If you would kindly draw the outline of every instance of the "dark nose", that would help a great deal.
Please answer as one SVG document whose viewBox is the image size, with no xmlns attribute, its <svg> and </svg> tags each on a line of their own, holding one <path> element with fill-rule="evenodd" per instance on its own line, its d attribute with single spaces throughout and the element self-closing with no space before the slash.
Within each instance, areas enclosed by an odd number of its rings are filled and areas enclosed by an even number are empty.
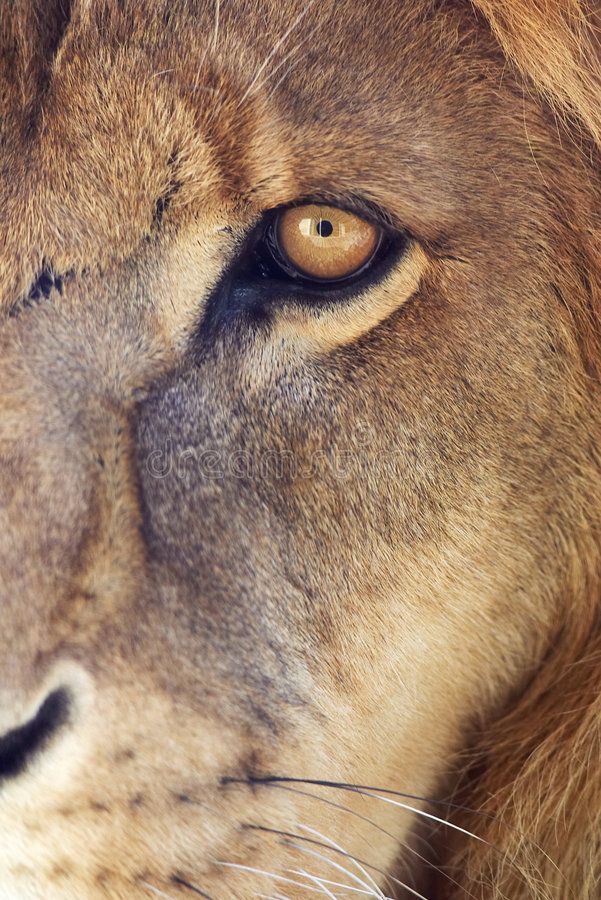
<svg viewBox="0 0 601 900">
<path fill-rule="evenodd" d="M 49 742 L 58 729 L 67 722 L 69 715 L 69 695 L 65 689 L 57 689 L 47 696 L 32 719 L 26 723 L 5 733 L 0 739 L 0 781 L 17 776 L 26 768 L 28 764 Z"/>
</svg>

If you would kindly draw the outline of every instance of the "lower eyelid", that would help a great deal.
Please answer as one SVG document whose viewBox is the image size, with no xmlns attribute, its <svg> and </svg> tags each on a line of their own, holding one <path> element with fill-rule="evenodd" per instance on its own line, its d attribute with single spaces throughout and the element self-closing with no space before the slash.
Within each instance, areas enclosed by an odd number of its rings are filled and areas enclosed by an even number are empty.
<svg viewBox="0 0 601 900">
<path fill-rule="evenodd" d="M 371 286 L 357 291 L 356 296 L 342 303 L 335 302 L 312 306 L 300 303 L 284 304 L 273 312 L 272 328 L 276 338 L 283 339 L 303 351 L 321 354 L 351 343 L 375 328 L 409 300 L 418 290 L 422 279 L 430 265 L 430 259 L 418 241 L 410 241 L 403 255 L 384 277 Z"/>
</svg>

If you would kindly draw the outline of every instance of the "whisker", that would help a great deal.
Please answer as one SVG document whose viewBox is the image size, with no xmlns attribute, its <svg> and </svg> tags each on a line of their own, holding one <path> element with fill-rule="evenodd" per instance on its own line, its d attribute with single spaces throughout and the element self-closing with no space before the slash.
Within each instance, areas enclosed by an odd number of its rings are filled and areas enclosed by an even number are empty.
<svg viewBox="0 0 601 900">
<path fill-rule="evenodd" d="M 175 900 L 175 898 L 145 881 L 141 881 L 140 884 L 148 890 L 157 896 L 164 898 L 167 900 Z"/>
<path fill-rule="evenodd" d="M 255 867 L 221 861 L 215 861 L 215 864 L 255 874 L 257 874 L 301 888 L 309 892 L 323 894 L 323 890 L 315 888 L 306 884 L 292 879 L 284 875 L 280 875 Z M 369 896 L 373 896 L 372 892 L 353 887 L 335 882 L 329 881 L 327 883 L 334 886 L 341 887 L 351 892 Z M 304 876 L 303 871 L 287 870 L 291 874 Z"/>
<path fill-rule="evenodd" d="M 450 809 L 475 815 L 490 822 L 494 821 L 499 817 L 481 810 L 474 809 L 451 801 L 433 799 L 386 789 L 358 786 L 360 792 L 364 796 L 370 796 L 386 802 L 393 802 L 386 798 L 378 795 L 385 794 L 401 797 L 405 799 L 415 799 L 433 805 L 444 806 Z M 424 811 L 414 810 L 420 815 L 431 818 L 441 824 L 475 839 L 485 844 L 498 854 L 505 856 L 505 852 L 499 847 L 482 838 L 470 831 L 454 824 L 446 819 L 438 818 Z M 545 850 L 536 842 L 517 828 L 513 827 L 510 830 L 544 857 L 552 866 L 563 881 L 567 884 L 566 876 L 562 873 L 559 867 Z M 346 785 L 344 789 L 353 790 L 353 785 Z M 510 863 L 519 867 L 514 859 Z M 406 807 L 411 810 L 411 806 Z"/>
<path fill-rule="evenodd" d="M 168 68 L 170 69 L 166 69 L 153 73 L 147 80 L 149 81 L 167 74 L 170 74 L 176 71 L 174 68 Z"/>
<path fill-rule="evenodd" d="M 360 872 L 374 888 L 378 897 L 383 898 L 384 896 L 382 892 L 371 875 L 367 872 L 355 857 L 339 845 L 316 830 L 302 824 L 298 824 L 297 827 L 320 839 L 337 851 L 343 854 L 353 862 Z"/>
<path fill-rule="evenodd" d="M 289 884 L 303 889 L 313 893 L 323 893 L 315 888 L 282 875 L 279 875 L 256 867 L 216 860 L 215 864 L 228 868 L 259 875 Z"/>
<path fill-rule="evenodd" d="M 305 37 L 294 46 L 272 70 L 261 80 L 257 83 L 249 95 L 253 95 L 271 80 L 272 80 L 278 71 L 297 53 L 300 48 L 310 41 L 314 34 L 319 30 L 319 26 L 314 26 Z M 276 87 L 288 76 L 292 68 L 286 70 L 278 81 L 275 86 Z"/>
<path fill-rule="evenodd" d="M 355 880 L 367 890 L 361 892 L 366 893 L 371 897 L 377 898 L 377 900 L 392 900 L 394 899 L 384 894 L 374 882 L 375 887 L 371 888 L 369 884 L 363 881 L 343 867 L 330 860 L 324 855 L 303 847 L 292 842 L 288 842 L 288 845 L 299 851 L 327 862 L 334 867 L 340 870 Z M 428 900 L 428 899 L 405 883 L 400 881 L 396 878 L 392 879 L 391 876 L 385 876 L 395 882 L 403 889 L 419 900 Z M 333 884 L 335 883 L 322 878 L 325 884 Z M 357 890 L 350 886 L 346 885 L 346 890 Z M 374 866 L 374 871 L 380 871 L 383 876 L 386 874 Z"/>
<path fill-rule="evenodd" d="M 455 811 L 468 813 L 482 818 L 489 821 L 493 821 L 498 817 L 493 814 L 450 801 L 417 795 L 387 788 L 317 779 L 309 779 L 284 776 L 266 776 L 261 778 L 245 779 L 225 779 L 232 782 L 264 784 L 305 784 L 342 790 L 376 798 L 384 801 L 385 797 L 376 797 L 376 795 L 388 795 L 406 800 L 413 800 L 423 802 L 433 806 L 442 806 Z M 547 860 L 565 881 L 565 877 L 557 865 L 542 847 L 518 829 L 511 828 L 512 832 L 528 843 L 538 852 L 544 855 Z M 441 824 L 456 829 L 490 846 L 499 853 L 503 851 L 473 833 L 459 827 L 444 819 L 435 819 Z"/>
<path fill-rule="evenodd" d="M 443 806 L 448 809 L 460 811 L 479 816 L 489 821 L 495 821 L 498 816 L 449 801 L 436 799 L 385 788 L 373 787 L 323 779 L 315 779 L 286 776 L 257 776 L 248 778 L 224 777 L 222 784 L 235 783 L 246 785 L 295 784 L 310 785 L 356 793 L 365 797 L 375 799 L 405 809 L 442 826 L 446 826 L 457 832 L 465 835 L 489 847 L 518 872 L 524 875 L 522 867 L 516 857 L 508 857 L 503 849 L 467 829 L 447 820 L 403 802 L 392 800 L 391 797 L 399 797 L 405 800 L 415 800 L 436 806 Z M 545 858 L 552 866 L 566 886 L 566 877 L 559 867 L 546 851 L 530 838 L 517 829 L 510 829 Z M 455 884 L 454 879 L 444 873 Z"/>
<path fill-rule="evenodd" d="M 220 17 L 220 0 L 215 0 L 214 27 L 212 43 L 212 49 L 213 53 L 216 50 L 218 38 L 219 31 Z"/>
<path fill-rule="evenodd" d="M 388 874 L 376 866 L 364 860 L 353 857 L 345 851 L 309 837 L 264 826 L 250 824 L 246 824 L 244 827 L 250 830 L 254 830 L 274 834 L 286 839 L 285 843 L 297 849 L 301 849 L 291 843 L 291 840 L 297 840 L 327 849 L 331 850 L 344 856 L 353 859 L 360 864 L 369 868 L 381 875 L 392 883 L 412 893 L 416 893 L 409 885 L 394 876 Z M 358 889 L 345 886 L 348 890 L 356 891 Z M 371 889 L 368 893 L 374 896 L 373 892 Z M 428 900 L 428 898 L 423 898 L 423 900 Z"/>
<path fill-rule="evenodd" d="M 302 20 L 317 0 L 309 0 L 305 7 L 296 17 L 288 28 L 280 38 L 274 45 L 263 62 L 259 67 L 240 100 L 238 106 L 242 105 L 249 95 L 259 78 L 279 49 L 298 26 Z"/>
<path fill-rule="evenodd" d="M 469 812 L 475 811 L 455 804 L 383 788 L 375 788 L 362 785 L 355 785 L 348 783 L 336 782 L 321 780 L 268 776 L 264 778 L 241 779 L 229 778 L 224 779 L 222 783 L 265 784 L 282 782 L 286 783 L 300 783 L 332 788 L 357 793 L 363 796 L 381 800 L 446 826 L 474 839 L 491 846 L 489 842 L 470 831 L 455 824 L 411 805 L 382 795 L 385 794 L 406 799 L 419 801 L 434 805 L 441 805 Z M 495 817 L 482 813 L 489 818 Z"/>
<path fill-rule="evenodd" d="M 344 889 L 344 891 L 369 897 L 375 897 L 373 891 L 363 888 L 356 887 L 335 881 L 322 877 L 317 879 L 319 882 L 321 890 L 318 892 L 324 894 L 323 887 L 327 885 Z M 296 870 L 288 870 L 293 874 L 305 876 L 305 870 L 301 869 Z M 391 900 L 391 898 L 387 898 L 387 900 Z"/>
<path fill-rule="evenodd" d="M 312 882 L 317 883 L 320 888 L 322 893 L 331 898 L 331 900 L 338 900 L 335 894 L 332 893 L 323 881 L 316 876 L 309 873 L 304 870 L 299 870 L 303 875 L 305 877 L 312 881 Z"/>
<path fill-rule="evenodd" d="M 292 66 L 285 70 L 275 83 L 271 84 L 270 88 L 266 96 L 269 101 L 275 96 L 279 87 L 289 76 L 293 68 Z"/>
<path fill-rule="evenodd" d="M 494 851 L 506 857 L 502 850 L 483 838 L 468 830 L 446 820 L 406 803 L 369 791 L 359 790 L 359 793 L 363 796 L 369 797 L 411 812 L 442 825 L 449 827 L 454 830 L 490 847 Z M 514 866 L 519 873 L 524 874 L 521 868 L 515 859 L 510 859 L 509 863 Z M 564 877 L 558 867 L 554 864 L 555 868 L 562 878 Z M 540 850 L 531 840 L 530 842 L 535 848 Z"/>
<path fill-rule="evenodd" d="M 368 896 L 375 897 L 379 900 L 390 900 L 383 895 L 378 888 L 374 891 L 369 884 L 361 879 L 348 869 L 332 860 L 324 854 L 290 841 L 288 845 L 300 852 L 326 863 L 350 878 L 362 888 L 364 888 Z M 325 884 L 330 883 L 328 879 L 324 878 L 318 879 Z M 352 886 L 344 885 L 348 889 Z"/>
<path fill-rule="evenodd" d="M 298 784 L 337 789 L 359 793 L 363 791 L 370 791 L 401 798 L 405 800 L 420 801 L 435 806 L 442 806 L 459 811 L 471 813 L 493 820 L 495 816 L 489 813 L 449 801 L 414 794 L 377 786 L 308 778 L 281 776 L 258 776 L 247 778 L 226 777 L 221 780 L 223 784 L 235 783 L 246 784 L 259 784 L 263 785 L 276 784 Z"/>
<path fill-rule="evenodd" d="M 367 816 L 347 806 L 315 793 L 275 782 L 270 782 L 264 785 L 319 801 L 340 811 L 347 813 L 368 824 L 381 833 L 389 837 L 405 850 L 411 853 L 422 863 L 446 878 L 456 887 L 461 888 L 460 884 L 448 873 L 434 863 L 408 843 L 399 839 L 396 835 L 389 831 Z M 476 900 L 475 895 L 468 891 L 464 891 L 465 895 Z M 367 842 L 367 838 L 363 837 L 363 841 Z M 390 881 L 390 875 L 385 877 Z"/>
<path fill-rule="evenodd" d="M 334 881 L 321 876 L 318 880 L 322 888 L 325 885 L 341 888 L 346 892 L 357 894 L 373 898 L 375 895 L 370 889 L 356 887 L 346 884 Z M 289 870 L 292 874 L 303 875 L 305 874 L 305 870 L 299 869 L 301 870 Z M 392 900 L 392 898 L 386 898 L 386 900 Z M 319 891 L 323 894 L 323 889 Z"/>
<path fill-rule="evenodd" d="M 261 898 L 264 900 L 289 900 L 289 898 L 284 895 L 280 894 L 270 895 L 261 894 L 257 894 L 256 897 Z"/>
<path fill-rule="evenodd" d="M 438 823 L 449 827 L 456 831 L 485 844 L 489 844 L 489 842 L 470 831 L 431 813 L 425 811 L 406 803 L 379 794 L 361 790 L 359 792 L 364 796 L 371 797 L 405 810 L 416 814 Z"/>
</svg>

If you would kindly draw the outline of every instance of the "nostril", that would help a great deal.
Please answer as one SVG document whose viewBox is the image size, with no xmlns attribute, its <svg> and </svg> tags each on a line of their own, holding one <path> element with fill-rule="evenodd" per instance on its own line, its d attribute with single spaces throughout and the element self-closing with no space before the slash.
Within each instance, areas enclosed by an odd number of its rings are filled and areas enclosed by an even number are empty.
<svg viewBox="0 0 601 900">
<path fill-rule="evenodd" d="M 47 744 L 54 732 L 68 720 L 70 703 L 67 691 L 61 688 L 54 691 L 48 695 L 39 708 L 35 716 L 27 723 L 4 734 L 0 739 L 0 780 L 16 776 L 22 772 L 33 757 Z"/>
</svg>

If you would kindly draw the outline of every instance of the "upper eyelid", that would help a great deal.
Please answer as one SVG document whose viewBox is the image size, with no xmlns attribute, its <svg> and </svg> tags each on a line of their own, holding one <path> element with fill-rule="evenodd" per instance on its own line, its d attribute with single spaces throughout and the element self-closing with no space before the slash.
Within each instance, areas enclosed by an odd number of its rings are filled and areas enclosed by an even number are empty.
<svg viewBox="0 0 601 900">
<path fill-rule="evenodd" d="M 406 230 L 396 225 L 389 214 L 376 204 L 360 196 L 352 195 L 329 196 L 316 194 L 306 196 L 266 211 L 265 215 L 272 215 L 287 209 L 308 205 L 320 205 L 342 210 L 351 213 L 388 231 L 402 233 Z"/>
</svg>

